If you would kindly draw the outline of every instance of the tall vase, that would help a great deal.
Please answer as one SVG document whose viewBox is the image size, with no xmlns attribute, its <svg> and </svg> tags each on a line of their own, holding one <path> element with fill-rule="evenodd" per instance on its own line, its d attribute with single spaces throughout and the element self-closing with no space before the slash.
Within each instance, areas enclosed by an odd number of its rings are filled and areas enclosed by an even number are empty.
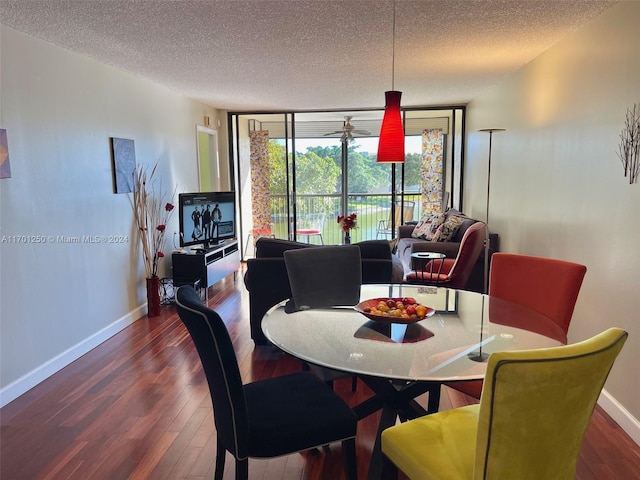
<svg viewBox="0 0 640 480">
<path fill-rule="evenodd" d="M 351 243 L 351 237 L 349 232 L 348 231 L 345 233 L 344 240 L 345 245 L 347 245 Z"/>
<path fill-rule="evenodd" d="M 159 277 L 146 278 L 147 297 L 148 309 L 148 316 L 151 317 L 160 316 L 160 295 L 159 291 L 160 285 L 160 281 Z"/>
</svg>

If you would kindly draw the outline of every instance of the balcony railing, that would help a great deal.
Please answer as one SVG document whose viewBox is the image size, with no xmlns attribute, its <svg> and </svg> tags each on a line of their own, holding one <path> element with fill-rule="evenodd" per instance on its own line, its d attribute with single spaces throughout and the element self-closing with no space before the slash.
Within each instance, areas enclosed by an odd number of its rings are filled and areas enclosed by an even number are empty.
<svg viewBox="0 0 640 480">
<path fill-rule="evenodd" d="M 357 216 L 357 228 L 351 231 L 352 242 L 375 239 L 389 239 L 397 235 L 396 228 L 390 229 L 391 209 L 391 195 L 369 194 L 351 194 L 348 198 L 348 212 L 341 212 L 341 195 L 297 195 L 296 216 L 298 229 L 312 227 L 311 223 L 319 217 L 323 217 L 323 222 L 319 227 L 325 244 L 341 244 L 344 236 L 337 221 L 338 214 L 355 212 Z M 285 196 L 271 195 L 271 220 L 277 238 L 289 238 L 289 231 L 297 241 L 307 241 L 306 237 L 299 236 L 295 237 L 293 226 L 293 211 L 290 219 L 287 214 Z M 415 206 L 411 216 L 411 220 L 418 220 L 420 214 L 421 194 L 404 194 L 404 202 L 414 202 Z M 398 211 L 395 221 L 396 226 L 402 222 Z M 308 239 L 312 243 L 319 243 L 319 239 L 312 236 Z"/>
</svg>

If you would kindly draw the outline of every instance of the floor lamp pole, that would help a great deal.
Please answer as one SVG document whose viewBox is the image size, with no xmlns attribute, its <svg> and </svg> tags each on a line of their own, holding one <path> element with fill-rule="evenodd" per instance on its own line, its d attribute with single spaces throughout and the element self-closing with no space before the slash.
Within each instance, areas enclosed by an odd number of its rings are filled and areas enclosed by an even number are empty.
<svg viewBox="0 0 640 480">
<path fill-rule="evenodd" d="M 349 209 L 348 202 L 349 198 L 348 193 L 348 139 L 344 138 L 341 142 L 342 148 L 342 191 L 341 208 L 342 214 L 346 217 L 349 213 Z M 344 244 L 348 232 L 342 232 L 342 239 Z"/>
<path fill-rule="evenodd" d="M 486 230 L 485 246 L 484 265 L 484 293 L 488 294 L 489 257 L 490 246 L 489 225 L 490 192 L 491 176 L 492 141 L 492 136 L 494 132 L 501 132 L 506 130 L 502 128 L 488 128 L 484 129 L 479 129 L 480 132 L 489 132 L 489 152 L 488 156 L 487 179 L 486 210 L 485 224 Z"/>
</svg>

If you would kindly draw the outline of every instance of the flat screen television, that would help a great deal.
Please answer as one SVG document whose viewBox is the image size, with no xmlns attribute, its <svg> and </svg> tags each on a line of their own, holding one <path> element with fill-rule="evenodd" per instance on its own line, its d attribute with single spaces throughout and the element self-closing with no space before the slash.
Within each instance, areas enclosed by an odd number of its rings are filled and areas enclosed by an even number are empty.
<svg viewBox="0 0 640 480">
<path fill-rule="evenodd" d="M 198 246 L 198 248 L 208 249 L 227 240 L 236 238 L 236 213 L 235 192 L 199 192 L 197 193 L 185 193 L 179 194 L 178 204 L 179 212 L 180 246 Z"/>
</svg>

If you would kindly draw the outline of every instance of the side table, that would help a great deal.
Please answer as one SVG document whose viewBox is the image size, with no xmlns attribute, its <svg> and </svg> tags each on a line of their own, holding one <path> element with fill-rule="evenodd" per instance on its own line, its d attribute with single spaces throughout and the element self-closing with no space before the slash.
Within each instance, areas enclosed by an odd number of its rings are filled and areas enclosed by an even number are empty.
<svg viewBox="0 0 640 480">
<path fill-rule="evenodd" d="M 446 255 L 442 253 L 430 252 L 415 252 L 411 254 L 412 261 L 415 265 L 416 279 L 418 279 L 418 271 L 422 272 L 422 280 L 424 280 L 425 273 L 429 273 L 429 280 L 433 281 L 434 267 L 435 260 L 440 260 L 437 272 L 437 278 L 438 280 L 441 273 Z M 428 264 L 428 272 L 424 272 Z M 434 283 L 438 283 L 436 279 Z"/>
</svg>

